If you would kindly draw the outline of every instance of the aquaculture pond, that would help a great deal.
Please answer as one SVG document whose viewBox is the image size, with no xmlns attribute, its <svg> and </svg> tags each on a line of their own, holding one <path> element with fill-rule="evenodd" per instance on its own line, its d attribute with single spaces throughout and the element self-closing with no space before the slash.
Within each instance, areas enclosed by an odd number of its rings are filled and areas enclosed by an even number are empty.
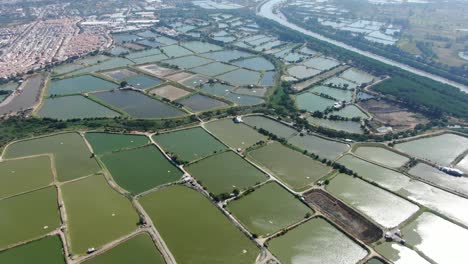
<svg viewBox="0 0 468 264">
<path fill-rule="evenodd" d="M 44 81 L 45 83 L 46 74 L 37 74 L 26 79 L 21 86 L 22 92 L 15 96 L 6 104 L 0 106 L 0 116 L 7 114 L 24 111 L 24 110 L 33 108 L 38 102 L 42 95 L 41 94 Z"/>
<path fill-rule="evenodd" d="M 336 111 L 331 112 L 331 115 L 336 115 L 347 118 L 351 119 L 352 118 L 358 117 L 362 119 L 367 119 L 368 117 L 363 111 L 356 106 L 354 105 L 346 105 L 345 107 L 340 109 Z"/>
<path fill-rule="evenodd" d="M 375 162 L 391 168 L 398 168 L 402 166 L 410 160 L 406 157 L 389 150 L 383 147 L 373 146 L 358 146 L 354 151 L 355 154 L 367 160 Z"/>
<path fill-rule="evenodd" d="M 247 95 L 259 97 L 262 97 L 267 93 L 268 89 L 266 88 L 249 88 L 242 87 L 235 89 L 235 94 Z"/>
<path fill-rule="evenodd" d="M 82 137 L 77 133 L 61 133 L 63 134 L 58 134 L 21 141 L 16 142 L 8 146 L 5 151 L 3 158 L 14 158 L 26 156 L 50 153 L 53 155 L 54 163 L 57 175 L 59 181 L 66 181 L 92 174 L 100 170 L 100 169 L 95 159 L 90 157 L 91 155 Z"/>
<path fill-rule="evenodd" d="M 313 58 L 312 58 L 303 62 L 303 63 L 305 66 L 317 69 L 321 71 L 328 70 L 337 66 L 341 63 L 340 62 L 333 59 L 322 57 L 315 57 Z"/>
<path fill-rule="evenodd" d="M 264 100 L 261 98 L 253 96 L 243 95 L 233 93 L 229 93 L 224 97 L 227 99 L 241 106 L 251 106 L 260 104 L 264 103 Z"/>
<path fill-rule="evenodd" d="M 169 57 L 179 57 L 193 54 L 194 53 L 180 46 L 176 45 L 172 45 L 170 46 L 162 47 L 161 49 L 165 55 L 166 55 Z"/>
<path fill-rule="evenodd" d="M 275 72 L 271 71 L 263 73 L 263 75 L 259 83 L 259 85 L 264 86 L 273 86 L 275 81 Z"/>
<path fill-rule="evenodd" d="M 332 160 L 334 160 L 340 155 L 349 149 L 349 145 L 339 142 L 325 139 L 318 136 L 312 135 L 297 135 L 288 140 L 289 143 L 296 147 L 300 149 L 306 150 L 310 153 L 313 153 L 320 156 L 320 158 L 326 158 Z"/>
<path fill-rule="evenodd" d="M 41 108 L 37 113 L 38 116 L 52 118 L 62 120 L 78 118 L 82 119 L 82 118 L 105 117 L 110 118 L 120 116 L 120 113 L 110 109 L 100 104 L 86 98 L 80 95 L 74 96 L 69 96 L 49 98 L 45 99 Z"/>
<path fill-rule="evenodd" d="M 72 254 L 82 254 L 86 252 L 88 248 L 101 246 L 125 235 L 137 229 L 138 215 L 129 200 L 111 188 L 107 181 L 103 175 L 95 175 L 76 181 L 70 182 L 60 187 L 62 192 L 63 198 L 68 220 L 67 225 L 67 235 L 69 239 Z"/>
<path fill-rule="evenodd" d="M 240 69 L 235 70 L 221 75 L 218 75 L 217 78 L 237 86 L 256 85 L 259 81 L 260 77 L 260 73 L 255 71 L 248 70 L 240 68 Z"/>
<path fill-rule="evenodd" d="M 118 70 L 114 70 L 100 73 L 110 78 L 114 79 L 118 81 L 126 79 L 137 75 L 139 74 L 135 72 L 128 69 L 116 69 Z"/>
<path fill-rule="evenodd" d="M 0 164 L 0 199 L 25 192 L 37 189 L 49 185 L 53 180 L 53 176 L 50 158 L 46 156 L 35 157 L 12 160 L 3 160 Z"/>
<path fill-rule="evenodd" d="M 47 264 L 65 264 L 65 258 L 63 252 L 61 240 L 57 235 L 51 236 L 32 242 L 19 246 L 13 248 L 2 252 L 0 252 L 0 263 L 17 264 L 36 263 L 41 260 L 47 260 Z"/>
<path fill-rule="evenodd" d="M 389 260 L 396 264 L 400 263 L 423 264 L 431 264 L 422 257 L 415 251 L 405 246 L 401 245 L 397 243 L 383 243 L 375 247 L 376 251 Z"/>
<path fill-rule="evenodd" d="M 238 69 L 237 67 L 219 62 L 214 62 L 212 63 L 194 68 L 193 67 L 190 71 L 195 73 L 202 74 L 208 76 L 214 76 Z"/>
<path fill-rule="evenodd" d="M 0 249 L 5 248 L 10 245 L 20 242 L 38 238 L 54 230 L 60 226 L 60 218 L 57 199 L 57 191 L 55 187 L 47 187 L 42 189 L 12 197 L 6 199 L 0 200 L 0 215 L 3 215 L 0 219 L 0 232 L 3 236 L 0 236 Z"/>
<path fill-rule="evenodd" d="M 206 197 L 194 190 L 181 186 L 173 186 L 162 190 L 148 194 L 140 199 L 140 203 L 148 213 L 159 232 L 178 263 L 189 263 L 198 264 L 215 263 L 220 260 L 224 263 L 228 264 L 247 263 L 254 263 L 256 258 L 259 253 L 259 249 L 220 212 Z"/>
<path fill-rule="evenodd" d="M 232 193 L 235 189 L 240 190 L 244 190 L 250 187 L 267 180 L 267 176 L 251 164 L 232 151 L 229 151 L 211 156 L 194 163 L 186 167 L 187 171 L 212 193 L 216 195 L 224 193 Z"/>
<path fill-rule="evenodd" d="M 356 83 L 360 85 L 360 84 L 365 83 L 369 83 L 373 81 L 375 77 L 364 72 L 360 71 L 356 69 L 351 68 L 342 73 L 340 77 Z"/>
<path fill-rule="evenodd" d="M 160 79 L 143 75 L 139 75 L 137 76 L 131 77 L 126 80 L 127 83 L 135 88 L 143 90 L 151 88 L 161 83 L 162 82 Z"/>
<path fill-rule="evenodd" d="M 89 73 L 100 71 L 104 71 L 106 70 L 118 68 L 132 65 L 135 63 L 127 59 L 118 57 L 112 57 L 111 59 L 100 62 L 92 66 L 87 67 L 76 70 L 66 74 L 66 75 L 63 76 L 70 77 L 76 75 L 84 74 Z"/>
<path fill-rule="evenodd" d="M 142 64 L 158 62 L 168 59 L 168 58 L 166 55 L 162 54 L 159 54 L 155 55 L 143 57 L 132 59 L 132 61 L 136 64 Z"/>
<path fill-rule="evenodd" d="M 268 60 L 262 57 L 253 57 L 255 58 L 243 59 L 245 60 L 240 60 L 233 62 L 233 64 L 238 66 L 244 68 L 256 71 L 270 71 L 275 69 L 274 65 Z"/>
<path fill-rule="evenodd" d="M 130 192 L 132 194 L 137 194 L 151 189 L 160 185 L 179 180 L 183 173 L 176 167 L 154 146 L 147 146 L 145 147 L 123 151 L 116 152 L 104 155 L 101 159 L 119 186 Z"/>
<path fill-rule="evenodd" d="M 272 133 L 281 138 L 285 138 L 287 139 L 298 133 L 296 130 L 290 127 L 279 122 L 264 116 L 255 115 L 248 116 L 242 117 L 244 123 L 248 125 L 257 129 L 263 129 L 271 133 Z"/>
<path fill-rule="evenodd" d="M 236 60 L 242 58 L 253 56 L 253 54 L 241 51 L 235 50 L 225 50 L 221 51 L 213 52 L 203 54 L 203 56 L 217 61 L 228 62 L 234 60 Z"/>
<path fill-rule="evenodd" d="M 413 167 L 409 171 L 409 175 L 410 174 L 423 180 L 431 183 L 437 186 L 444 188 L 467 195 L 468 195 L 468 178 L 464 177 L 454 177 L 443 172 L 431 166 L 424 163 L 419 163 Z"/>
<path fill-rule="evenodd" d="M 324 94 L 333 98 L 337 101 L 351 101 L 353 96 L 353 91 L 342 89 L 332 88 L 325 86 L 319 85 L 321 86 L 316 86 L 311 89 L 310 91 L 311 91 L 318 94 Z"/>
<path fill-rule="evenodd" d="M 339 131 L 344 131 L 350 133 L 359 134 L 363 134 L 363 131 L 360 123 L 352 121 L 342 121 L 332 120 L 320 118 L 309 117 L 308 116 L 307 121 L 311 124 L 322 127 Z"/>
<path fill-rule="evenodd" d="M 290 187 L 298 191 L 304 190 L 308 188 L 316 181 L 329 173 L 331 169 L 319 162 L 301 153 L 284 146 L 279 143 L 275 142 L 249 152 L 249 156 L 257 163 L 269 171 Z"/>
<path fill-rule="evenodd" d="M 174 107 L 157 100 L 153 99 L 146 95 L 139 92 L 128 90 L 119 90 L 112 92 L 106 92 L 94 94 L 93 96 L 106 103 L 114 106 L 126 112 L 133 117 L 140 118 L 168 118 L 172 117 L 181 116 L 186 113 Z"/>
<path fill-rule="evenodd" d="M 192 56 L 188 56 L 174 59 L 166 60 L 163 62 L 165 63 L 177 66 L 182 69 L 187 69 L 196 67 L 207 64 L 212 62 L 213 61 L 202 57 L 194 56 L 196 55 L 190 55 Z"/>
<path fill-rule="evenodd" d="M 321 111 L 323 112 L 326 108 L 331 107 L 333 107 L 335 101 L 326 98 L 307 92 L 300 94 L 295 97 L 297 108 L 302 109 L 310 112 Z"/>
<path fill-rule="evenodd" d="M 319 74 L 321 72 L 320 71 L 315 69 L 309 68 L 305 66 L 301 65 L 296 65 L 287 69 L 287 73 L 292 76 L 300 80 L 301 79 L 306 79 L 314 76 Z"/>
<path fill-rule="evenodd" d="M 410 141 L 395 145 L 395 148 L 416 157 L 423 159 L 428 159 L 435 162 L 445 166 L 450 164 L 454 159 L 460 155 L 467 149 L 468 143 L 468 138 L 453 134 L 443 134 L 437 136 L 422 138 Z M 427 146 L 431 146 L 432 149 L 436 149 L 438 151 L 427 151 Z"/>
<path fill-rule="evenodd" d="M 221 50 L 223 49 L 222 47 L 217 45 L 206 42 L 194 41 L 190 41 L 188 42 L 184 42 L 183 41 L 182 46 L 196 53 L 203 53 Z"/>
<path fill-rule="evenodd" d="M 130 53 L 128 55 L 124 56 L 129 59 L 134 59 L 139 58 L 152 56 L 161 54 L 161 51 L 158 49 L 146 49 L 148 50 L 144 50 Z"/>
<path fill-rule="evenodd" d="M 302 220 L 309 214 L 311 215 L 313 211 L 299 200 L 278 184 L 274 182 L 270 182 L 257 189 L 253 192 L 241 197 L 240 199 L 234 200 L 228 204 L 227 208 L 243 225 L 247 227 L 250 232 L 258 235 L 267 236 Z"/>
<path fill-rule="evenodd" d="M 251 146 L 260 141 L 268 139 L 253 129 L 243 124 L 237 124 L 231 119 L 222 119 L 205 124 L 206 128 L 224 143 L 233 148 L 238 148 L 245 149 Z"/>
<path fill-rule="evenodd" d="M 343 88 L 352 89 L 357 87 L 357 84 L 355 83 L 339 77 L 334 76 L 324 81 L 323 84 L 330 86 L 335 87 Z"/>
<path fill-rule="evenodd" d="M 199 127 L 194 128 L 184 129 L 167 133 L 157 134 L 152 137 L 165 151 L 177 156 L 177 158 L 183 161 L 191 161 L 200 159 L 222 151 L 226 149 L 224 145 L 203 129 Z"/>
<path fill-rule="evenodd" d="M 228 104 L 224 102 L 218 100 L 201 94 L 195 94 L 191 96 L 183 99 L 177 102 L 183 105 L 192 111 L 196 112 L 200 112 L 219 108 L 223 108 L 228 106 Z"/>
<path fill-rule="evenodd" d="M 217 96 L 223 97 L 231 91 L 232 91 L 236 88 L 232 86 L 219 83 L 210 83 L 208 84 L 204 84 L 201 88 L 204 92 Z"/>
<path fill-rule="evenodd" d="M 314 218 L 289 231 L 284 235 L 275 238 L 268 242 L 268 249 L 283 263 L 299 264 L 304 263 L 357 263 L 367 255 L 367 251 L 344 234 L 342 233 L 325 220 L 321 218 Z"/>
<path fill-rule="evenodd" d="M 164 264 L 165 262 L 163 258 L 157 249 L 153 241 L 150 236 L 146 233 L 143 233 L 131 238 L 103 253 L 86 261 L 83 262 L 83 264 L 126 264 L 133 263 L 137 258 L 139 264 Z"/>
<path fill-rule="evenodd" d="M 85 134 L 86 140 L 90 143 L 92 147 L 95 154 L 100 154 L 127 149 L 139 147 L 143 146 L 149 143 L 148 137 L 141 135 L 123 134 L 111 133 L 89 132 Z"/>
<path fill-rule="evenodd" d="M 54 80 L 50 81 L 48 89 L 48 95 L 57 95 L 74 94 L 95 91 L 100 91 L 111 90 L 117 88 L 118 86 L 117 84 L 95 77 L 91 75 L 84 75 L 82 76 L 74 77 L 66 79 Z"/>
<path fill-rule="evenodd" d="M 359 179 L 344 174 L 340 174 L 335 177 L 327 187 L 329 192 L 349 205 L 362 213 L 380 225 L 387 228 L 392 228 L 397 226 L 419 210 L 418 206 L 406 200 Z"/>
<path fill-rule="evenodd" d="M 387 189 L 396 192 L 412 201 L 416 202 L 445 215 L 448 217 L 468 225 L 468 213 L 463 210 L 459 210 L 460 206 L 468 206 L 468 200 L 458 196 L 415 180 L 413 180 L 401 173 L 378 166 L 348 155 L 346 155 L 337 162 L 341 163 L 359 174 L 362 177 L 374 182 Z"/>
<path fill-rule="evenodd" d="M 421 252 L 434 261 L 438 263 L 463 263 L 466 259 L 466 248 L 457 238 L 463 238 L 468 236 L 468 230 L 430 213 L 425 212 L 414 221 L 402 229 L 402 233 L 406 241 L 406 243 L 412 246 L 417 250 Z"/>
</svg>

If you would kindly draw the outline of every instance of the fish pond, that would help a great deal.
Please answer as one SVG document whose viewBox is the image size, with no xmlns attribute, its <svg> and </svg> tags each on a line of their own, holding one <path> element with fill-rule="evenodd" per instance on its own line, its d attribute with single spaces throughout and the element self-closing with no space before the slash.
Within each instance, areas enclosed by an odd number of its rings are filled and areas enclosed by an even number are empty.
<svg viewBox="0 0 468 264">
<path fill-rule="evenodd" d="M 237 124 L 231 119 L 223 119 L 215 121 L 205 124 L 205 127 L 219 139 L 224 143 L 233 148 L 238 148 L 245 149 L 251 146 L 260 141 L 268 139 L 267 138 L 248 126 L 243 124 Z"/>
<path fill-rule="evenodd" d="M 222 151 L 226 149 L 224 145 L 203 129 L 199 127 L 192 128 L 154 135 L 153 138 L 163 149 L 177 156 L 180 160 L 188 162 L 206 157 Z"/>
<path fill-rule="evenodd" d="M 251 241 L 228 220 L 206 197 L 194 190 L 181 186 L 172 186 L 156 192 L 151 193 L 141 198 L 140 202 L 145 210 L 149 215 L 169 249 L 172 253 L 178 263 L 187 263 L 198 264 L 215 263 L 221 260 L 225 264 L 250 263 L 254 263 L 259 251 L 255 244 Z"/>
<path fill-rule="evenodd" d="M 82 254 L 86 252 L 88 248 L 101 246 L 127 234 L 137 229 L 138 215 L 129 200 L 112 189 L 103 175 L 95 175 L 76 181 L 70 182 L 61 186 L 65 208 L 67 213 L 67 235 L 69 239 L 72 254 Z"/>
<path fill-rule="evenodd" d="M 332 194 L 371 219 L 381 226 L 388 228 L 392 228 L 397 226 L 419 210 L 418 206 L 406 200 L 359 179 L 343 174 L 338 174 L 327 187 L 327 190 Z"/>
<path fill-rule="evenodd" d="M 385 148 L 376 146 L 360 146 L 353 150 L 355 154 L 367 160 L 375 162 L 388 167 L 394 168 L 398 168 L 402 166 L 409 161 L 409 158 L 398 154 Z"/>
<path fill-rule="evenodd" d="M 321 218 L 314 218 L 289 231 L 284 235 L 275 238 L 268 242 L 268 249 L 283 263 L 299 264 L 304 263 L 357 263 L 367 255 L 367 251 L 344 234 L 338 230 L 325 220 Z"/>
<path fill-rule="evenodd" d="M 279 143 L 275 142 L 249 152 L 249 157 L 255 162 L 265 168 L 294 190 L 300 191 L 308 188 L 316 181 L 329 173 L 331 169 L 321 163 L 306 156 L 301 153 L 284 146 Z"/>
<path fill-rule="evenodd" d="M 38 116 L 52 118 L 62 120 L 73 119 L 78 118 L 82 119 L 82 118 L 105 117 L 110 118 L 120 116 L 120 113 L 110 109 L 100 104 L 86 98 L 80 95 L 74 96 L 68 96 L 48 98 L 44 100 L 43 104 L 41 108 L 37 113 Z"/>
<path fill-rule="evenodd" d="M 149 146 L 128 150 L 116 152 L 104 155 L 101 159 L 119 186 L 133 194 L 137 194 L 151 189 L 160 185 L 179 180 L 183 173 L 169 161 L 156 147 L 151 145 Z"/>
<path fill-rule="evenodd" d="M 137 258 L 139 264 L 164 264 L 165 262 L 161 255 L 158 251 L 153 241 L 149 235 L 145 233 L 142 233 L 132 238 L 89 260 L 82 262 L 84 264 L 124 264 L 133 263 Z"/>
<path fill-rule="evenodd" d="M 333 107 L 335 101 L 326 98 L 307 92 L 299 94 L 295 97 L 297 108 L 305 110 L 311 112 L 319 111 L 323 112 L 326 108 Z"/>
<path fill-rule="evenodd" d="M 66 79 L 54 80 L 51 81 L 48 88 L 48 95 L 57 95 L 74 94 L 87 92 L 111 90 L 117 88 L 118 86 L 117 84 L 95 77 L 91 75 L 84 75 L 82 76 L 74 77 Z"/>
<path fill-rule="evenodd" d="M 91 155 L 82 137 L 76 133 L 64 133 L 48 136 L 35 138 L 33 139 L 16 142 L 8 146 L 8 147 L 5 151 L 3 158 L 14 158 L 33 155 L 52 153 L 56 170 L 59 181 L 66 181 L 92 174 L 100 170 L 100 169 L 95 159 L 90 157 Z"/>
<path fill-rule="evenodd" d="M 118 90 L 118 91 L 98 93 L 93 95 L 93 96 L 102 101 L 106 103 L 114 106 L 126 112 L 133 117 L 140 118 L 168 118 L 172 117 L 181 116 L 186 113 L 174 107 L 157 100 L 153 99 L 146 95 L 142 93 L 134 91 L 128 90 Z"/>
<path fill-rule="evenodd" d="M 50 158 L 47 156 L 38 156 L 29 158 L 10 160 L 5 160 L 0 163 L 0 199 L 25 192 L 37 189 L 49 185 L 53 180 L 53 176 Z"/>
<path fill-rule="evenodd" d="M 320 158 L 326 158 L 331 160 L 335 160 L 338 156 L 345 152 L 349 149 L 348 145 L 343 143 L 331 140 L 326 139 L 318 136 L 312 135 L 297 135 L 288 140 L 289 143 L 298 148 L 305 150 L 310 153 L 313 153 L 320 156 Z"/>
<path fill-rule="evenodd" d="M 453 134 L 443 134 L 436 136 L 423 138 L 410 141 L 395 145 L 395 148 L 416 157 L 423 159 L 427 159 L 445 166 L 449 165 L 453 160 L 464 152 L 468 147 L 468 138 Z M 431 146 L 432 149 L 436 149 L 438 151 L 427 151 L 427 146 Z"/>
<path fill-rule="evenodd" d="M 147 145 L 149 141 L 148 137 L 141 135 L 118 134 L 114 133 L 87 132 L 85 135 L 86 140 L 90 143 L 92 147 L 95 154 L 100 154 L 117 151 L 125 149 L 135 148 Z"/>
<path fill-rule="evenodd" d="M 229 151 L 211 156 L 189 165 L 186 169 L 195 178 L 212 193 L 216 195 L 224 193 L 232 193 L 235 189 L 239 190 L 243 190 L 267 180 L 266 175 L 251 164 L 232 151 Z"/>
<path fill-rule="evenodd" d="M 57 199 L 57 191 L 55 187 L 47 187 L 42 189 L 12 197 L 6 199 L 0 200 L 0 215 L 3 215 L 0 219 L 0 232 L 3 236 L 0 236 L 0 249 L 19 242 L 38 238 L 54 230 L 59 227 L 61 223 L 60 218 Z"/>
<path fill-rule="evenodd" d="M 40 260 L 47 260 L 47 264 L 64 264 L 66 263 L 62 247 L 62 244 L 59 236 L 51 236 L 32 242 L 10 249 L 6 251 L 0 252 L 0 263 L 17 264 L 36 263 Z"/>
<path fill-rule="evenodd" d="M 258 235 L 267 236 L 302 220 L 308 214 L 313 214 L 312 210 L 278 184 L 274 182 L 270 182 L 255 190 L 255 191 L 229 203 L 227 208 L 243 225 L 247 227 L 250 232 Z"/>
<path fill-rule="evenodd" d="M 287 139 L 298 133 L 296 130 L 290 127 L 279 122 L 264 116 L 254 115 L 250 116 L 246 116 L 242 118 L 245 124 L 257 129 L 263 129 L 278 136 L 278 137 Z"/>
</svg>

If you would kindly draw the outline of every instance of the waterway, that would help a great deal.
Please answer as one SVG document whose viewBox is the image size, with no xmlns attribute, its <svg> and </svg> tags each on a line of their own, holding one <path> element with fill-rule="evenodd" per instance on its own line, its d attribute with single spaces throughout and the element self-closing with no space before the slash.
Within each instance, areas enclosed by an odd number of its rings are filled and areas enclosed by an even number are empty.
<svg viewBox="0 0 468 264">
<path fill-rule="evenodd" d="M 340 47 L 357 53 L 361 55 L 366 56 L 392 66 L 398 67 L 405 70 L 415 74 L 429 78 L 442 83 L 449 84 L 460 89 L 462 91 L 468 93 L 468 87 L 462 84 L 454 82 L 444 78 L 412 67 L 402 63 L 397 62 L 375 54 L 355 48 L 351 46 L 346 44 L 323 36 L 303 28 L 288 21 L 284 15 L 280 12 L 274 12 L 275 8 L 286 0 L 265 0 L 257 9 L 257 15 L 264 17 L 277 22 L 291 29 L 315 38 L 332 44 Z"/>
</svg>

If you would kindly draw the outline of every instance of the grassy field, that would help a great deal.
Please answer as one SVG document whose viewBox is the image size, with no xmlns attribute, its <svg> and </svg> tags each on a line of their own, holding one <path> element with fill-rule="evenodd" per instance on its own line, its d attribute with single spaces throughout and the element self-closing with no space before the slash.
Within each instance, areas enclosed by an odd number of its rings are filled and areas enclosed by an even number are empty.
<svg viewBox="0 0 468 264">
<path fill-rule="evenodd" d="M 193 161 L 213 154 L 214 153 L 222 151 L 226 149 L 226 147 L 211 135 L 201 128 L 197 127 L 197 128 L 186 129 L 168 133 L 160 134 L 153 136 L 153 139 L 158 142 L 159 145 L 167 151 L 177 155 L 177 157 L 183 161 Z"/>
<path fill-rule="evenodd" d="M 154 243 L 151 238 L 148 234 L 144 233 L 138 235 L 91 259 L 87 261 L 83 262 L 83 264 L 125 264 L 137 262 L 139 264 L 164 264 L 165 262 L 161 255 L 159 253 Z"/>
<path fill-rule="evenodd" d="M 283 263 L 357 263 L 367 255 L 367 251 L 361 247 L 322 218 L 315 218 L 287 232 L 285 235 L 275 238 L 268 243 L 268 247 L 273 254 Z"/>
<path fill-rule="evenodd" d="M 137 228 L 138 216 L 128 199 L 119 194 L 110 187 L 102 175 L 95 175 L 84 179 L 66 184 L 61 187 L 65 206 L 68 218 L 68 234 L 72 253 L 77 254 L 85 253 L 88 248 L 102 245 L 129 233 Z"/>
<path fill-rule="evenodd" d="M 36 263 L 40 263 L 40 261 L 46 261 L 47 264 L 66 264 L 65 259 L 63 253 L 62 244 L 58 236 L 53 236 L 45 238 L 17 247 L 11 249 L 0 253 L 0 263 L 11 264 L 19 264 Z"/>
<path fill-rule="evenodd" d="M 91 145 L 95 154 L 101 154 L 109 152 L 117 151 L 123 149 L 133 148 L 143 146 L 149 143 L 149 139 L 145 136 L 137 135 L 122 134 L 102 133 L 96 133 L 92 132 L 90 133 L 86 133 L 85 136 L 86 139 Z"/>
<path fill-rule="evenodd" d="M 274 142 L 258 149 L 252 151 L 248 154 L 253 160 L 267 169 L 286 184 L 296 190 L 304 190 L 311 186 L 316 181 L 327 174 L 331 169 L 319 162 L 314 160 L 309 157 L 282 145 L 280 143 Z"/>
<path fill-rule="evenodd" d="M 26 240 L 37 238 L 52 231 L 60 226 L 60 220 L 57 199 L 57 192 L 54 186 L 39 190 L 0 201 L 0 233 L 0 249 L 9 245 Z"/>
<path fill-rule="evenodd" d="M 259 249 L 243 234 L 221 213 L 210 202 L 207 198 L 193 190 L 180 186 L 173 186 L 157 192 L 152 193 L 140 199 L 141 203 L 150 216 L 153 222 L 176 259 L 177 263 L 207 264 L 205 263 L 231 263 L 235 264 L 242 263 L 253 263 L 259 253 Z"/>
<path fill-rule="evenodd" d="M 3 198 L 20 193 L 36 189 L 41 187 L 46 186 L 52 182 L 53 176 L 49 157 L 45 156 L 40 156 L 40 157 L 12 160 L 7 160 L 0 163 L 0 198 Z"/>
<path fill-rule="evenodd" d="M 235 189 L 244 190 L 258 183 L 265 181 L 267 178 L 264 174 L 232 151 L 222 153 L 212 156 L 190 165 L 186 168 L 189 173 L 199 181 L 211 192 L 215 194 L 230 193 Z"/>
<path fill-rule="evenodd" d="M 183 173 L 169 161 L 165 157 L 155 146 L 147 146 L 145 147 L 126 151 L 116 152 L 111 154 L 105 155 L 101 158 L 117 183 L 123 188 L 133 194 L 135 194 L 143 192 L 163 184 L 179 180 Z"/>
<path fill-rule="evenodd" d="M 211 132 L 223 142 L 229 146 L 233 148 L 238 148 L 245 149 L 262 140 L 266 140 L 266 137 L 260 134 L 253 129 L 243 124 L 236 124 L 230 119 L 224 119 L 212 122 L 206 124 L 206 128 Z"/>
<path fill-rule="evenodd" d="M 5 151 L 4 158 L 13 158 L 39 154 L 52 153 L 54 157 L 56 172 L 57 170 L 58 181 L 66 181 L 92 174 L 100 170 L 100 169 L 95 159 L 90 157 L 91 154 L 88 149 L 84 141 L 78 133 L 65 133 L 55 135 L 37 138 L 29 140 L 21 141 L 11 144 Z"/>
<path fill-rule="evenodd" d="M 227 208 L 241 223 L 247 227 L 250 232 L 259 235 L 265 235 L 272 234 L 290 225 L 300 221 L 308 214 L 312 214 L 313 211 L 276 183 L 271 182 L 264 185 L 246 196 L 240 198 L 229 203 Z"/>
</svg>

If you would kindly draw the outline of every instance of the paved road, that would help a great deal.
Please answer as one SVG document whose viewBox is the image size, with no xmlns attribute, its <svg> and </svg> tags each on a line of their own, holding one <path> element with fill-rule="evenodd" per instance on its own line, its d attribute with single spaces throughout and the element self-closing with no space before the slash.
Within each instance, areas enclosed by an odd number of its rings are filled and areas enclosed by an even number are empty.
<svg viewBox="0 0 468 264">
<path fill-rule="evenodd" d="M 430 78 L 431 79 L 454 86 L 467 93 L 468 93 L 468 87 L 462 84 L 454 82 L 439 76 L 417 69 L 402 63 L 397 62 L 375 54 L 355 48 L 351 46 L 341 42 L 325 37 L 321 35 L 305 29 L 294 24 L 288 21 L 287 20 L 284 15 L 279 12 L 275 14 L 273 11 L 275 7 L 286 0 L 265 0 L 257 9 L 257 15 L 270 19 L 279 23 L 291 29 L 302 33 L 315 38 L 332 44 L 340 47 L 357 53 L 371 58 L 392 66 L 395 66 L 418 75 Z"/>
</svg>

